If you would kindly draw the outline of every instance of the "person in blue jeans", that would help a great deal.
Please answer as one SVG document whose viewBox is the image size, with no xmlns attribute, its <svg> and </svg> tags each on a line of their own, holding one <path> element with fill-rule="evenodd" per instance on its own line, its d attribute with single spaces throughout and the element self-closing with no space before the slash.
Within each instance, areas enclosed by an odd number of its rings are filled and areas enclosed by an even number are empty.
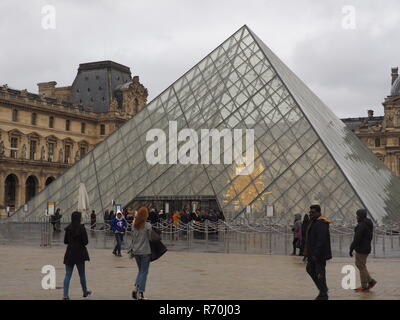
<svg viewBox="0 0 400 320">
<path fill-rule="evenodd" d="M 147 222 L 148 217 L 149 213 L 147 208 L 141 207 L 137 212 L 133 223 L 132 234 L 132 242 L 129 251 L 131 256 L 135 258 L 138 268 L 138 273 L 135 282 L 135 287 L 132 293 L 133 300 L 134 299 L 142 300 L 145 299 L 144 295 L 150 263 L 151 257 L 151 250 L 149 241 L 151 236 L 152 228 L 151 224 Z"/>
<path fill-rule="evenodd" d="M 83 224 L 81 224 L 81 212 L 76 211 L 71 214 L 71 222 L 65 229 L 64 243 L 68 246 L 67 247 L 64 257 L 64 263 L 66 268 L 66 272 L 64 280 L 63 293 L 63 300 L 69 300 L 69 286 L 73 271 L 74 266 L 76 265 L 79 275 L 83 293 L 83 297 L 85 298 L 92 294 L 92 291 L 87 290 L 85 271 L 85 261 L 90 261 L 88 252 L 86 247 L 88 243 L 88 238 L 86 230 Z"/>
<path fill-rule="evenodd" d="M 116 245 L 112 253 L 117 256 L 121 257 L 121 247 L 123 239 L 124 234 L 127 228 L 127 222 L 120 211 L 118 211 L 116 215 L 113 219 L 111 223 L 111 229 L 114 231 L 116 240 Z"/>
</svg>

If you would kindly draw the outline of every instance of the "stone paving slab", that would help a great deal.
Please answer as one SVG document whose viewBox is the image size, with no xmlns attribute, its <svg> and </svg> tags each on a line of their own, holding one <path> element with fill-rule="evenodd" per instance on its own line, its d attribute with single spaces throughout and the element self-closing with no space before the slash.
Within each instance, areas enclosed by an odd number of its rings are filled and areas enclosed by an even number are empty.
<svg viewBox="0 0 400 320">
<path fill-rule="evenodd" d="M 150 299 L 192 300 L 197 299 L 221 300 L 228 299 L 252 300 L 293 299 L 314 299 L 317 293 L 315 288 L 305 269 L 300 257 L 239 254 L 175 252 L 169 251 L 159 260 L 151 264 L 146 293 Z M 15 246 L 0 246 L 0 299 L 18 300 L 23 299 L 38 299 L 42 300 L 61 299 L 64 273 L 63 256 L 66 248 L 42 248 Z M 86 266 L 88 287 L 95 292 L 90 299 L 107 299 L 120 300 L 131 299 L 131 293 L 137 270 L 136 264 L 126 254 L 121 258 L 113 256 L 110 250 L 92 248 L 89 252 L 91 260 Z M 362 294 L 340 288 L 343 275 L 340 271 L 344 265 L 354 264 L 353 258 L 335 258 L 327 263 L 327 276 L 331 299 L 400 299 L 400 259 L 369 259 L 368 264 L 371 275 L 379 281 L 372 293 Z M 45 265 L 53 265 L 56 269 L 56 286 L 60 289 L 50 290 L 43 290 L 41 286 L 42 275 L 41 268 Z M 70 288 L 70 299 L 82 299 L 78 274 L 75 268 Z"/>
</svg>

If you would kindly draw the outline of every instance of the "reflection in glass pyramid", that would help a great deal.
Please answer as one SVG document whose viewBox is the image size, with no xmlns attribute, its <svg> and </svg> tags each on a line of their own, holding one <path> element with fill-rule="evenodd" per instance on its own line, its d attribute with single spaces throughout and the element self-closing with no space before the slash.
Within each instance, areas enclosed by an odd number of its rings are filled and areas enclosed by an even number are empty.
<svg viewBox="0 0 400 320">
<path fill-rule="evenodd" d="M 353 221 L 356 209 L 367 207 L 372 218 L 379 223 L 398 218 L 400 182 L 367 148 L 271 51 L 246 25 L 236 32 L 157 97 L 123 126 L 111 135 L 64 174 L 28 203 L 28 213 L 20 210 L 10 219 L 23 221 L 26 217 L 44 214 L 47 201 L 55 201 L 65 214 L 76 209 L 79 181 L 85 183 L 93 209 L 100 213 L 110 208 L 112 201 L 126 205 L 136 198 L 157 197 L 214 197 L 226 217 L 233 219 L 247 212 L 246 207 L 251 206 L 251 216 L 255 218 L 264 216 L 266 205 L 274 205 L 274 211 L 281 220 L 292 219 L 294 213 L 307 213 L 310 204 L 317 203 L 321 205 L 324 215 L 334 219 Z M 217 164 L 213 163 L 187 164 L 176 163 L 150 164 L 145 155 L 152 142 L 146 140 L 147 131 L 156 128 L 168 132 L 171 121 L 176 122 L 178 132 L 183 129 L 194 129 L 191 134 L 200 136 L 201 129 L 215 129 L 219 130 L 254 129 L 254 157 L 253 170 L 247 175 L 237 175 L 239 163 Z M 169 136 L 166 147 L 167 159 L 187 142 L 181 141 L 171 147 Z"/>
</svg>

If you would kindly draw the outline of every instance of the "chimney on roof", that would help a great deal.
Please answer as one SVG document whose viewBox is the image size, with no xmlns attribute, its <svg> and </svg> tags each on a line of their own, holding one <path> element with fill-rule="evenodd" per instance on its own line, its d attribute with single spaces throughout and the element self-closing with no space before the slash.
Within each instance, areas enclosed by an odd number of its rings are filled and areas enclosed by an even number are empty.
<svg viewBox="0 0 400 320">
<path fill-rule="evenodd" d="M 51 98 L 55 96 L 55 89 L 57 82 L 53 81 L 49 81 L 51 82 L 46 82 L 38 83 L 38 88 L 39 94 L 40 96 L 51 97 Z"/>
<path fill-rule="evenodd" d="M 369 119 L 373 118 L 374 114 L 374 111 L 370 109 L 368 111 L 368 117 Z"/>
<path fill-rule="evenodd" d="M 398 67 L 392 67 L 391 72 L 391 76 L 392 80 L 391 83 L 393 86 L 393 84 L 398 77 Z"/>
</svg>

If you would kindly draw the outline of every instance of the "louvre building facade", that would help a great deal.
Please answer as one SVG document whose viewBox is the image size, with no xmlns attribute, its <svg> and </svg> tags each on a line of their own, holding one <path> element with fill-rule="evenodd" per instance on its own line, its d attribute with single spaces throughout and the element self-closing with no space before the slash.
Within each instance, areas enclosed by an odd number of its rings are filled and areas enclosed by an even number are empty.
<svg viewBox="0 0 400 320">
<path fill-rule="evenodd" d="M 338 221 L 354 221 L 355 210 L 366 207 L 375 223 L 385 223 L 399 218 L 400 202 L 400 180 L 391 173 L 323 102 L 247 27 L 243 26 L 127 122 L 39 194 L 29 201 L 27 212 L 21 209 L 8 219 L 22 221 L 28 217 L 43 215 L 48 201 L 55 201 L 65 214 L 74 211 L 77 206 L 79 182 L 85 183 L 92 207 L 98 214 L 110 208 L 113 200 L 124 205 L 134 205 L 144 200 L 177 199 L 214 199 L 218 207 L 229 220 L 241 216 L 264 217 L 266 205 L 273 205 L 277 221 L 292 220 L 293 214 L 308 212 L 309 204 L 320 203 L 324 215 Z M 168 132 L 170 121 L 177 121 L 178 131 L 187 128 L 195 129 L 199 136 L 200 129 L 254 129 L 254 169 L 249 175 L 237 175 L 237 164 L 150 164 L 146 158 L 147 149 L 153 143 L 146 140 L 146 134 L 150 129 L 158 128 Z M 187 142 L 178 142 L 177 149 Z"/>
</svg>

